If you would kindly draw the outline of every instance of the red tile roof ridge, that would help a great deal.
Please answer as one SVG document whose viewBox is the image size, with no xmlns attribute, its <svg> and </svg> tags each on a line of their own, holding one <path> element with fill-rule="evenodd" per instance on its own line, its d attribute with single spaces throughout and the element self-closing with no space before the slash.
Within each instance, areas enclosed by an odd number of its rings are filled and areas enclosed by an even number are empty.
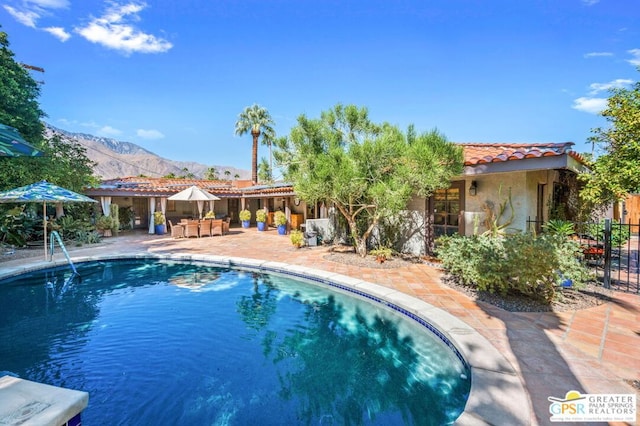
<svg viewBox="0 0 640 426">
<path fill-rule="evenodd" d="M 505 143 L 493 142 L 488 143 L 482 142 L 453 142 L 457 145 L 465 146 L 486 147 L 498 147 L 521 148 L 546 147 L 561 147 L 572 146 L 576 143 L 568 141 L 566 142 L 551 142 L 529 143 L 519 143 L 503 142 Z"/>
</svg>

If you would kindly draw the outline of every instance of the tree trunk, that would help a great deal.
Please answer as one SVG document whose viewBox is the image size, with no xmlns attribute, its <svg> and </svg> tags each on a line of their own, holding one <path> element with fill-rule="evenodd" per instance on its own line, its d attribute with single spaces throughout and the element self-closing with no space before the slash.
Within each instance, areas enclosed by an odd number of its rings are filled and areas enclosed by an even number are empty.
<svg viewBox="0 0 640 426">
<path fill-rule="evenodd" d="M 367 246 L 366 242 L 367 241 L 362 238 L 358 238 L 354 239 L 356 247 L 355 248 L 358 255 L 363 258 L 367 256 Z"/>
<path fill-rule="evenodd" d="M 252 180 L 253 184 L 257 184 L 258 180 L 257 174 L 258 152 L 258 139 L 260 135 L 260 129 L 252 129 L 251 134 L 253 138 L 252 157 Z"/>
</svg>

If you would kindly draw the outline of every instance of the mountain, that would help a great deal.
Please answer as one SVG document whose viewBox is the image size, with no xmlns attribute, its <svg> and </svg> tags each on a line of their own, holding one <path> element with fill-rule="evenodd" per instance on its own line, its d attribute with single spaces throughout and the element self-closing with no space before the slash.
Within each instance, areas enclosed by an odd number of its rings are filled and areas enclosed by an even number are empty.
<svg viewBox="0 0 640 426">
<path fill-rule="evenodd" d="M 183 175 L 185 168 L 197 178 L 203 178 L 209 167 L 215 167 L 221 180 L 226 178 L 225 171 L 229 170 L 231 179 L 238 173 L 240 179 L 251 179 L 251 171 L 236 168 L 231 166 L 217 165 L 210 166 L 195 162 L 175 161 L 161 157 L 133 143 L 82 133 L 68 132 L 45 123 L 45 134 L 49 137 L 56 135 L 65 140 L 77 143 L 86 148 L 86 156 L 97 164 L 93 172 L 102 179 L 111 179 L 121 177 L 142 175 L 152 177 L 161 177 L 172 173 L 177 176 Z"/>
</svg>

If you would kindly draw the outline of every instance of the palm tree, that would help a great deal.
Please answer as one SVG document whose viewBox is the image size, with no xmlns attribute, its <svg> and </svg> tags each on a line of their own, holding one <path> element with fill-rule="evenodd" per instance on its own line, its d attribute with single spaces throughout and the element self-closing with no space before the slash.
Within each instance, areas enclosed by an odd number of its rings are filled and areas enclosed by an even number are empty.
<svg viewBox="0 0 640 426">
<path fill-rule="evenodd" d="M 268 111 L 257 104 L 245 108 L 239 115 L 235 127 L 235 133 L 240 136 L 250 132 L 253 138 L 252 157 L 252 182 L 255 184 L 258 180 L 257 172 L 258 166 L 258 138 L 263 134 L 263 143 L 269 144 L 275 138 L 275 132 L 272 126 L 275 124 Z"/>
<path fill-rule="evenodd" d="M 205 173 L 205 179 L 208 180 L 218 180 L 218 172 L 216 168 L 214 167 L 209 167 Z"/>
</svg>

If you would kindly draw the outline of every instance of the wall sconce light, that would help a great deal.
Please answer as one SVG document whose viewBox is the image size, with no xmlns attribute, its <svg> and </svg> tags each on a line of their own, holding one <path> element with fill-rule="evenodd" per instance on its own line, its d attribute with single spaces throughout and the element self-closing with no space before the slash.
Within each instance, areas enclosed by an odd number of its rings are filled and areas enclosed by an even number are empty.
<svg viewBox="0 0 640 426">
<path fill-rule="evenodd" d="M 469 189 L 469 193 L 471 196 L 475 196 L 477 193 L 477 180 L 476 182 L 475 180 L 471 182 Z"/>
</svg>

